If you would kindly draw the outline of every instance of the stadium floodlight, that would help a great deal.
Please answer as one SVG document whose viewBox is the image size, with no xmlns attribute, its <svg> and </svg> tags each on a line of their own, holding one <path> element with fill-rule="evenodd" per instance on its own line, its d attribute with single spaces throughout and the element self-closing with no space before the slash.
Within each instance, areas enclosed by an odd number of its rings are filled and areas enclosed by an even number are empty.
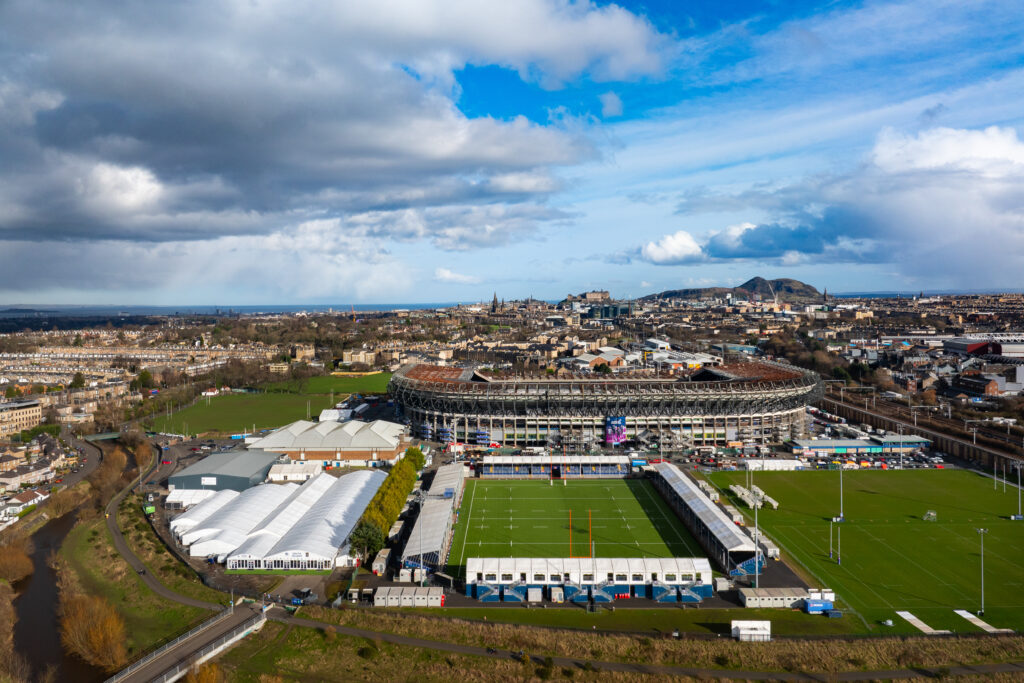
<svg viewBox="0 0 1024 683">
<path fill-rule="evenodd" d="M 1018 511 L 1016 517 L 1017 521 L 1024 519 L 1024 515 L 1022 515 L 1021 500 L 1021 470 L 1024 465 L 1021 461 L 1015 461 L 1013 465 L 1017 472 L 1018 484 Z"/>
<path fill-rule="evenodd" d="M 979 533 L 981 544 L 981 581 L 980 585 L 981 593 L 981 607 L 978 613 L 979 617 L 984 615 L 984 535 L 989 531 L 986 529 L 980 528 L 975 530 Z"/>
</svg>

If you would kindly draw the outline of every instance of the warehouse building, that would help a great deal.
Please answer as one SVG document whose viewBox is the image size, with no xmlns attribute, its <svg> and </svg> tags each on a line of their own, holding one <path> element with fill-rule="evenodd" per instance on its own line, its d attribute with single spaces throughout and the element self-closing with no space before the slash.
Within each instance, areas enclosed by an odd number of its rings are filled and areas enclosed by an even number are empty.
<svg viewBox="0 0 1024 683">
<path fill-rule="evenodd" d="M 831 455 L 874 455 L 908 453 L 929 448 L 931 441 L 923 437 L 912 435 L 902 435 L 891 434 L 883 436 L 873 436 L 867 439 L 797 439 L 792 442 L 793 453 L 808 455 L 822 454 Z"/>
<path fill-rule="evenodd" d="M 173 491 L 177 489 L 218 490 L 229 489 L 237 491 L 243 491 L 265 481 L 272 466 L 278 459 L 278 454 L 244 451 L 239 452 L 216 454 L 205 458 L 168 478 L 168 488 Z"/>
<path fill-rule="evenodd" d="M 348 466 L 362 466 L 371 467 L 383 464 L 394 464 L 411 444 L 405 433 L 405 427 L 400 424 L 379 420 L 368 422 L 353 420 L 345 422 L 315 422 L 300 420 L 272 432 L 267 436 L 247 439 L 248 449 L 283 454 L 293 461 L 306 462 L 318 462 L 325 468 Z"/>
</svg>

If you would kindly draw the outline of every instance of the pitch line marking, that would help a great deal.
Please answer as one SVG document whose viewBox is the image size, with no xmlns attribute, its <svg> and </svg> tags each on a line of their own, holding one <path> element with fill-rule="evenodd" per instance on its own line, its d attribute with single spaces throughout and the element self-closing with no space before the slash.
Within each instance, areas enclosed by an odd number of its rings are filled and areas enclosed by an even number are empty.
<svg viewBox="0 0 1024 683">
<path fill-rule="evenodd" d="M 468 536 L 468 529 L 463 538 L 463 542 L 460 554 L 459 565 L 464 566 L 466 537 Z M 472 516 L 473 498 L 475 494 L 476 487 L 474 483 L 470 498 L 468 516 L 469 514 L 469 520 L 472 520 Z"/>
</svg>

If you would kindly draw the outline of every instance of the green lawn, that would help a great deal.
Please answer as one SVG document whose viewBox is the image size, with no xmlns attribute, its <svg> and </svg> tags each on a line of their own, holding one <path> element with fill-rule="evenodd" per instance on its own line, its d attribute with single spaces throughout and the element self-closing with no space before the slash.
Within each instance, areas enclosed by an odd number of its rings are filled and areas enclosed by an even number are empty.
<svg viewBox="0 0 1024 683">
<path fill-rule="evenodd" d="M 307 401 L 311 417 L 317 417 L 322 410 L 333 406 L 330 395 L 304 395 L 285 393 L 261 393 L 257 394 L 231 394 L 203 399 L 191 406 L 168 417 L 158 417 L 154 423 L 154 429 L 159 432 L 184 433 L 186 425 L 190 434 L 210 432 L 232 433 L 249 432 L 254 426 L 257 430 L 275 428 L 307 417 Z"/>
<path fill-rule="evenodd" d="M 392 373 L 382 372 L 377 374 L 349 377 L 328 375 L 311 377 L 305 380 L 290 380 L 265 384 L 264 388 L 271 391 L 283 391 L 306 394 L 328 394 L 332 391 L 336 394 L 381 394 L 386 392 L 387 385 Z"/>
<path fill-rule="evenodd" d="M 558 482 L 519 480 L 469 480 L 464 493 L 449 556 L 449 573 L 462 576 L 467 557 L 556 557 L 589 556 L 588 511 L 596 557 L 705 557 L 704 552 L 648 481 L 633 479 L 601 479 Z M 571 510 L 572 528 L 568 525 Z"/>
<path fill-rule="evenodd" d="M 890 630 L 909 633 L 918 631 L 895 614 L 897 610 L 909 611 L 933 628 L 970 632 L 979 630 L 952 610 L 976 611 L 980 606 L 980 540 L 976 528 L 988 528 L 985 538 L 985 620 L 996 627 L 1024 630 L 1024 523 L 1008 521 L 1008 515 L 1016 512 L 1016 492 L 993 491 L 992 480 L 963 470 L 909 470 L 901 471 L 851 471 L 843 473 L 845 523 L 841 524 L 842 562 L 829 558 L 829 519 L 839 512 L 839 471 L 756 473 L 754 483 L 779 502 L 779 510 L 761 509 L 758 520 L 769 536 L 821 585 L 835 589 L 838 599 L 860 614 L 875 632 Z M 744 484 L 744 472 L 713 473 L 709 478 L 724 491 L 732 483 Z M 921 519 L 929 509 L 936 511 L 938 520 L 930 523 Z M 893 628 L 877 626 L 884 618 L 894 620 Z M 736 507 L 749 514 L 750 510 L 738 502 Z"/>
</svg>

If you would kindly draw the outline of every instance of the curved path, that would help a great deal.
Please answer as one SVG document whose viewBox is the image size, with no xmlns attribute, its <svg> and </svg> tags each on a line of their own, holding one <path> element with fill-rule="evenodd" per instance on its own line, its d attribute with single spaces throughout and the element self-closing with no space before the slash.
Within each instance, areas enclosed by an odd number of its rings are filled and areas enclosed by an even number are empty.
<svg viewBox="0 0 1024 683">
<path fill-rule="evenodd" d="M 986 675 L 994 673 L 1018 673 L 1024 679 L 1024 662 L 874 671 L 858 671 L 837 673 L 753 671 L 709 669 L 559 657 L 552 657 L 553 664 L 562 667 L 579 668 L 586 666 L 605 671 L 725 679 L 808 681 L 858 681 L 888 679 L 902 679 L 956 675 Z M 456 654 L 504 659 L 514 656 L 507 650 L 492 652 L 480 647 L 413 637 L 352 627 L 334 625 L 291 615 L 279 607 L 274 607 L 268 613 L 268 619 L 287 624 L 314 629 L 331 629 L 343 635 Z M 107 526 L 114 540 L 114 546 L 136 572 L 144 570 L 144 565 L 128 546 L 116 523 L 116 512 L 119 504 L 137 484 L 133 483 L 115 495 L 107 507 Z M 215 610 L 223 609 L 224 605 L 210 603 L 181 595 L 169 589 L 148 573 L 142 573 L 141 578 L 155 593 L 169 600 L 190 606 Z M 147 470 L 137 481 L 144 481 L 158 468 L 159 456 L 155 449 L 153 461 Z M 537 664 L 543 663 L 547 655 L 527 655 Z"/>
</svg>

